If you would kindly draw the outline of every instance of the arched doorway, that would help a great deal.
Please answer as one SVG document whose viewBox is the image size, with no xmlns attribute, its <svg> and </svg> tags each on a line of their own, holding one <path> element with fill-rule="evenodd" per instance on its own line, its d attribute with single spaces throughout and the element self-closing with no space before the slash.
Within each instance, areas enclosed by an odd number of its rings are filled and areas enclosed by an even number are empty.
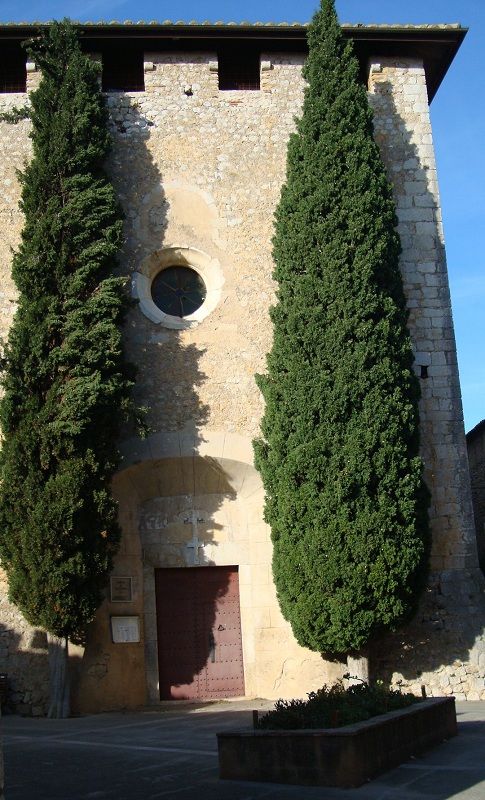
<svg viewBox="0 0 485 800">
<path fill-rule="evenodd" d="M 321 656 L 298 646 L 287 623 L 281 615 L 272 578 L 272 547 L 269 529 L 263 520 L 264 492 L 260 477 L 253 465 L 251 441 L 241 436 L 219 432 L 198 433 L 183 431 L 153 435 L 144 441 L 136 440 L 125 451 L 124 465 L 113 482 L 113 491 L 120 504 L 120 521 L 123 531 L 122 549 L 116 558 L 114 575 L 133 576 L 133 603 L 119 608 L 107 603 L 99 613 L 99 640 L 108 626 L 110 614 L 140 614 L 140 644 L 119 645 L 102 642 L 107 664 L 99 688 L 126 703 L 127 688 L 134 697 L 134 687 L 146 686 L 146 702 L 158 705 L 161 697 L 219 697 L 241 695 L 270 698 L 299 696 L 331 680 L 338 667 L 322 662 Z M 242 655 L 219 658 L 225 645 L 225 612 L 231 617 L 232 636 L 240 642 Z M 192 656 L 173 658 L 179 665 L 167 673 L 165 659 L 170 660 L 175 634 L 183 647 L 192 648 Z M 234 621 L 234 608 L 218 609 L 220 603 L 226 604 L 226 597 L 238 599 L 240 621 Z M 172 619 L 172 632 L 163 630 L 165 617 Z M 99 654 L 94 653 L 92 667 L 98 668 Z M 209 582 L 209 588 L 197 584 Z"/>
</svg>

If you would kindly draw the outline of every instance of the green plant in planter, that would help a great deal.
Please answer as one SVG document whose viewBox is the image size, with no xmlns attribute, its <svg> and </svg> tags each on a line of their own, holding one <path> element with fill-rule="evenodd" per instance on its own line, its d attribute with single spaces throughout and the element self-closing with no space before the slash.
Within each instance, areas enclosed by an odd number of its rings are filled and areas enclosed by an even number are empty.
<svg viewBox="0 0 485 800">
<path fill-rule="evenodd" d="M 364 721 L 387 712 L 402 709 L 421 701 L 421 698 L 409 693 L 403 693 L 400 688 L 394 689 L 386 689 L 381 682 L 370 684 L 362 682 L 346 687 L 339 681 L 330 688 L 325 685 L 316 692 L 309 693 L 306 701 L 301 699 L 277 701 L 274 709 L 259 720 L 258 728 L 270 730 L 290 730 L 338 727 Z"/>
</svg>

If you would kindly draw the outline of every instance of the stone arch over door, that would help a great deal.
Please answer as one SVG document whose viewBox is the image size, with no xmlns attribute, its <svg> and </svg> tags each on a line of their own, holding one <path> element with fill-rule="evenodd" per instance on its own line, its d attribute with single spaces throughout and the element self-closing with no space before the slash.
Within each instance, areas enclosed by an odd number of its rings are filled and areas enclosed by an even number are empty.
<svg viewBox="0 0 485 800">
<path fill-rule="evenodd" d="M 244 658 L 247 676 L 246 687 L 253 694 L 254 672 L 252 668 L 254 645 L 253 625 L 249 623 L 253 605 L 252 586 L 254 579 L 251 551 L 262 559 L 261 549 L 265 550 L 264 557 L 269 565 L 271 558 L 271 547 L 268 530 L 262 519 L 263 492 L 259 475 L 253 468 L 251 443 L 242 437 L 220 434 L 197 436 L 182 432 L 155 435 L 144 441 L 132 440 L 125 445 L 123 468 L 116 477 L 113 490 L 120 504 L 120 518 L 125 538 L 138 537 L 140 579 L 143 597 L 143 624 L 148 701 L 154 703 L 160 700 L 155 577 L 156 571 L 169 568 L 216 567 L 236 565 L 239 583 L 241 622 L 245 629 Z M 258 543 L 257 548 L 250 548 L 250 541 Z"/>
<path fill-rule="evenodd" d="M 245 690 L 246 695 L 272 698 L 301 696 L 332 679 L 320 656 L 298 646 L 288 625 L 281 616 L 272 579 L 272 547 L 269 530 L 263 519 L 264 493 L 260 477 L 253 465 L 252 442 L 248 439 L 230 433 L 182 431 L 156 434 L 143 441 L 133 440 L 125 443 L 123 466 L 114 481 L 113 491 L 120 504 L 120 520 L 123 530 L 123 544 L 114 569 L 120 574 L 126 573 L 128 566 L 138 570 L 148 703 L 158 703 L 160 698 L 155 580 L 155 570 L 171 568 L 213 567 L 234 566 L 238 573 Z"/>
</svg>

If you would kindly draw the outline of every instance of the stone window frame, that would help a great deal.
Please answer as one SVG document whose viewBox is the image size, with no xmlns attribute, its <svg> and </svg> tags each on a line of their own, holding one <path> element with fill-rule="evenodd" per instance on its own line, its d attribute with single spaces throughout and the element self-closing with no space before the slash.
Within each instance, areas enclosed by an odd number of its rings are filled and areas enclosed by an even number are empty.
<svg viewBox="0 0 485 800">
<path fill-rule="evenodd" d="M 202 251 L 192 247 L 184 245 L 176 246 L 165 246 L 154 252 L 143 261 L 138 270 L 133 274 L 132 283 L 132 297 L 138 300 L 140 311 L 151 321 L 164 327 L 177 330 L 189 329 L 197 326 L 214 310 L 220 299 L 224 280 L 219 261 Z M 200 275 L 206 287 L 207 293 L 204 302 L 194 313 L 182 318 L 169 315 L 157 307 L 151 296 L 151 284 L 155 277 L 164 269 L 171 266 L 184 266 L 192 269 Z"/>
</svg>

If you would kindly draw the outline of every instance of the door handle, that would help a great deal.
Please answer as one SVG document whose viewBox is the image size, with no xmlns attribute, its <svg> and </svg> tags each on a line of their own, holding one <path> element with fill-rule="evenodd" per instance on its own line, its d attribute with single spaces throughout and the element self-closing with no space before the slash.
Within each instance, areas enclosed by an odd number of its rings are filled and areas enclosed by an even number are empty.
<svg viewBox="0 0 485 800">
<path fill-rule="evenodd" d="M 212 630 L 210 630 L 209 633 L 209 651 L 211 662 L 214 663 L 215 661 L 215 642 L 214 635 Z"/>
</svg>

